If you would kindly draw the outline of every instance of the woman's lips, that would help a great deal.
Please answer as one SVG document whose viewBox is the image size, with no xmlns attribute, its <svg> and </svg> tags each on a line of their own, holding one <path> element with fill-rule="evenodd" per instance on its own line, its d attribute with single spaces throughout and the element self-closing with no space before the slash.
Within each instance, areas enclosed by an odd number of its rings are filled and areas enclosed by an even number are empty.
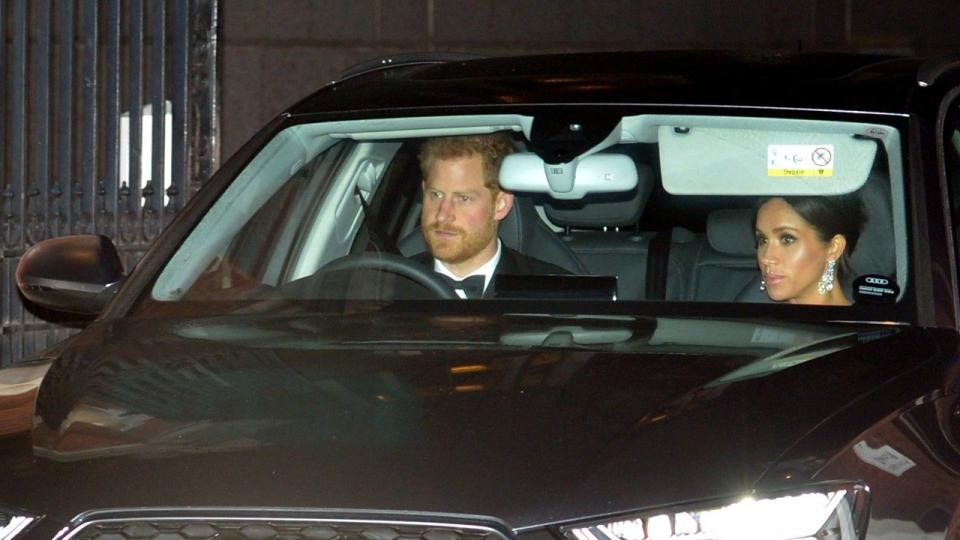
<svg viewBox="0 0 960 540">
<path fill-rule="evenodd" d="M 764 274 L 764 279 L 767 286 L 774 286 L 784 281 L 785 277 L 781 275 L 773 274 Z"/>
</svg>

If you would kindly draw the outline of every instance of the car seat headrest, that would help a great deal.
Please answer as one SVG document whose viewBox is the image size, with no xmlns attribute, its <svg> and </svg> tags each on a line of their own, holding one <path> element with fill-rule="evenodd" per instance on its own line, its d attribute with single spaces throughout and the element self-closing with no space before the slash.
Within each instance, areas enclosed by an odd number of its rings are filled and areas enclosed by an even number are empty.
<svg viewBox="0 0 960 540">
<path fill-rule="evenodd" d="M 637 165 L 638 179 L 637 187 L 630 192 L 600 193 L 585 196 L 582 200 L 564 201 L 551 199 L 544 204 L 544 210 L 549 220 L 556 225 L 566 227 L 581 227 L 590 228 L 631 226 L 637 223 L 642 215 L 653 189 L 654 181 L 653 172 L 647 165 Z"/>
<path fill-rule="evenodd" d="M 867 219 L 856 246 L 850 257 L 851 278 L 867 274 L 876 274 L 891 276 L 896 272 L 896 264 L 894 248 L 894 236 L 891 207 L 889 179 L 885 174 L 873 173 L 858 193 L 863 203 Z"/>
<path fill-rule="evenodd" d="M 514 199 L 514 204 L 512 209 L 500 223 L 499 228 L 499 236 L 503 243 L 512 249 L 521 252 L 525 251 L 525 243 L 527 240 L 524 236 L 528 227 L 532 227 L 540 219 L 536 212 L 535 206 L 533 202 L 529 197 L 523 196 L 516 196 Z"/>
<path fill-rule="evenodd" d="M 754 209 L 719 209 L 710 213 L 707 222 L 707 235 L 710 246 L 715 250 L 722 253 L 733 255 L 755 257 L 756 253 L 755 235 L 753 228 Z"/>
</svg>

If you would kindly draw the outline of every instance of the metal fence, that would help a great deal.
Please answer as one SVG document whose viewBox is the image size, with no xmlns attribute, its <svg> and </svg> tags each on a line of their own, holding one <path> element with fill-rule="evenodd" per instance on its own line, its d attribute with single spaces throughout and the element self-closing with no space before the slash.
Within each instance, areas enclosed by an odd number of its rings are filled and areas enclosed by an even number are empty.
<svg viewBox="0 0 960 540">
<path fill-rule="evenodd" d="M 15 284 L 15 267 L 26 248 L 44 238 L 72 234 L 102 234 L 113 238 L 127 269 L 132 267 L 161 229 L 210 175 L 217 164 L 217 65 L 218 1 L 211 0 L 0 0 L 0 67 L 4 76 L 0 89 L 0 302 L 0 367 L 9 366 L 67 336 L 72 330 L 45 323 L 31 315 L 21 304 Z"/>
</svg>

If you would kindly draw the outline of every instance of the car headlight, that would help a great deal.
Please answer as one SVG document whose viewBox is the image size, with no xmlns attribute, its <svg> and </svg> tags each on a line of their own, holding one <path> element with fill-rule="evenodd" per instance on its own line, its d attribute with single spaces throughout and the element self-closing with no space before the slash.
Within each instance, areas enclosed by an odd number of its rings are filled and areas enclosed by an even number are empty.
<svg viewBox="0 0 960 540">
<path fill-rule="evenodd" d="M 562 532 L 570 540 L 644 540 L 651 539 L 720 540 L 724 539 L 811 540 L 827 539 L 850 540 L 862 538 L 865 531 L 869 508 L 868 493 L 866 486 L 845 484 L 813 487 L 799 491 L 759 494 L 704 505 L 624 515 L 561 527 Z"/>
<path fill-rule="evenodd" d="M 22 533 L 26 531 L 38 522 L 41 517 L 15 509 L 0 507 L 0 540 L 12 540 Z"/>
</svg>

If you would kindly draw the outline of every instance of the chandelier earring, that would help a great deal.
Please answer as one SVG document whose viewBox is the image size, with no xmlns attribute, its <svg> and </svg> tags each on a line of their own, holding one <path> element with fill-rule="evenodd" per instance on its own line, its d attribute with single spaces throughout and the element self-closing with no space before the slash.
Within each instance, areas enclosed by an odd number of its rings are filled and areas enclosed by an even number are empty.
<svg viewBox="0 0 960 540">
<path fill-rule="evenodd" d="M 818 293 L 822 296 L 833 290 L 835 278 L 836 262 L 835 260 L 828 260 L 824 271 L 818 283 Z"/>
</svg>

